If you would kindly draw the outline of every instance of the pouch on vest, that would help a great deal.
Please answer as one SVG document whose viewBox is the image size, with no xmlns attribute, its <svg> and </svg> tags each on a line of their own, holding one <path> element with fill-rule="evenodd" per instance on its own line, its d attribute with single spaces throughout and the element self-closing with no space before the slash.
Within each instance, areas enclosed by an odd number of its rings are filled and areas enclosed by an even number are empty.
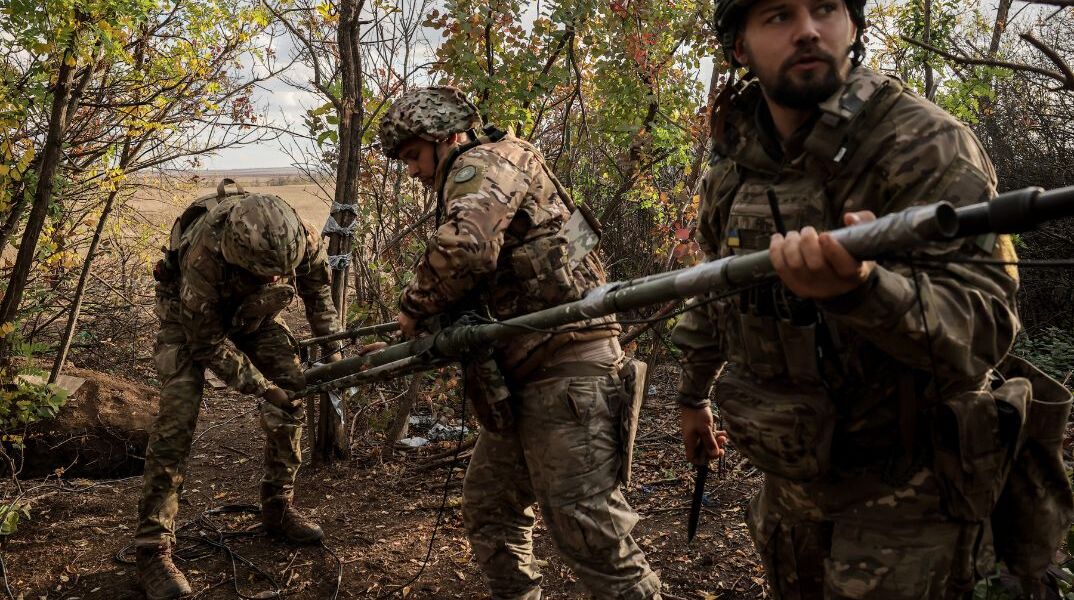
<svg viewBox="0 0 1074 600">
<path fill-rule="evenodd" d="M 540 308 L 581 299 L 584 289 L 575 278 L 570 262 L 570 252 L 569 241 L 562 232 L 529 241 L 512 250 L 509 259 L 512 271 L 519 280 L 526 296 Z"/>
<path fill-rule="evenodd" d="M 944 511 L 953 518 L 971 522 L 978 522 L 987 518 L 993 511 L 1010 468 L 1014 450 L 1032 392 L 1030 382 L 1023 378 L 1011 378 L 994 390 L 981 390 L 962 393 L 942 402 L 936 407 L 932 428 L 933 468 L 939 484 Z"/>
<path fill-rule="evenodd" d="M 621 394 L 619 427 L 620 457 L 619 480 L 622 485 L 627 486 L 631 480 L 633 450 L 639 422 L 641 408 L 645 395 L 645 385 L 647 370 L 647 364 L 633 359 L 627 359 L 618 374 L 621 386 Z"/>
<path fill-rule="evenodd" d="M 732 371 L 726 373 L 717 381 L 716 400 L 735 447 L 762 471 L 791 480 L 811 480 L 825 475 L 829 470 L 831 462 L 831 449 L 836 417 L 834 405 L 824 390 L 818 387 L 784 384 L 772 381 L 760 381 L 747 375 Z"/>
<path fill-rule="evenodd" d="M 774 378 L 782 375 L 785 371 L 784 359 L 777 327 L 777 319 L 773 317 L 756 315 L 749 312 L 739 313 L 740 331 L 744 354 L 742 363 L 753 373 L 763 378 Z"/>
<path fill-rule="evenodd" d="M 258 291 L 246 297 L 237 308 L 232 319 L 232 326 L 234 331 L 245 334 L 253 333 L 265 323 L 272 320 L 290 304 L 295 295 L 295 288 L 286 284 L 270 284 L 261 287 Z"/>
<path fill-rule="evenodd" d="M 1029 400 L 1024 427 L 1015 451 L 1013 463 L 998 503 L 992 514 L 992 524 L 997 557 L 1005 563 L 1012 573 L 1023 579 L 1023 585 L 1039 582 L 1054 559 L 1057 550 L 1074 518 L 1074 498 L 1062 458 L 1063 442 L 1072 400 L 1070 391 L 1026 361 L 1009 355 L 997 369 L 1008 378 L 1023 377 L 1032 383 L 1032 396 Z"/>
<path fill-rule="evenodd" d="M 510 391 L 496 360 L 488 353 L 485 357 L 472 359 L 464 364 L 464 383 L 466 392 L 479 422 L 483 428 L 493 433 L 506 433 L 514 430 L 515 424 L 513 413 L 510 404 Z"/>
<path fill-rule="evenodd" d="M 780 319 L 777 324 L 777 328 L 788 375 L 793 382 L 808 385 L 819 385 L 821 381 L 817 350 L 818 345 L 816 324 L 796 325 L 786 319 Z"/>
</svg>

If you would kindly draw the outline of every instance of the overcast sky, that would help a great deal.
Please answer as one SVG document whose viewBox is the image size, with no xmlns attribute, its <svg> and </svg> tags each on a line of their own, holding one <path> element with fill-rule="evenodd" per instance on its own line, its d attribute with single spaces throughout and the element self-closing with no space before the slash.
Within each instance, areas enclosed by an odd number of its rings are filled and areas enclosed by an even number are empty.
<svg viewBox="0 0 1074 600">
<path fill-rule="evenodd" d="M 297 133 L 303 133 L 302 116 L 307 109 L 319 106 L 320 102 L 316 96 L 299 90 L 288 84 L 284 78 L 278 77 L 263 84 L 254 95 L 255 104 L 261 107 L 268 121 L 276 127 L 290 127 Z M 277 168 L 293 166 L 293 161 L 285 149 L 296 144 L 293 138 L 223 150 L 214 156 L 203 157 L 203 168 L 210 169 Z M 274 49 L 282 62 L 291 57 L 292 46 L 288 37 L 277 38 Z M 304 82 L 312 78 L 308 68 L 296 64 L 285 76 L 293 81 Z M 431 48 L 439 44 L 439 31 L 424 29 L 429 48 L 425 49 L 425 54 L 431 54 Z M 531 2 L 523 20 L 524 26 L 531 26 L 541 2 Z M 712 68 L 712 60 L 708 59 L 703 62 L 697 78 L 707 84 Z M 994 14 L 994 1 L 984 0 L 982 4 L 991 8 L 990 14 Z M 1019 12 L 1025 11 L 1024 7 L 1020 7 Z M 1031 14 L 1037 11 L 1030 9 Z"/>
<path fill-rule="evenodd" d="M 302 117 L 306 110 L 320 105 L 321 101 L 314 95 L 298 90 L 290 85 L 282 78 L 278 77 L 263 84 L 254 95 L 255 105 L 262 108 L 269 123 L 277 127 L 289 127 L 297 133 L 303 133 Z M 226 149 L 213 156 L 201 157 L 204 170 L 293 167 L 293 161 L 286 150 L 295 144 L 294 139 L 283 139 L 276 141 Z M 289 60 L 294 47 L 288 38 L 278 38 L 274 43 L 274 49 L 281 61 Z M 296 64 L 285 74 L 288 79 L 301 82 L 308 81 L 312 75 L 308 68 Z M 529 27 L 542 7 L 540 2 L 531 2 L 522 20 L 524 26 Z M 425 29 L 424 33 L 430 48 L 439 44 L 440 38 L 439 31 Z M 711 70 L 711 60 L 705 60 L 698 77 L 707 83 Z M 417 56 L 417 60 L 427 60 Z"/>
</svg>

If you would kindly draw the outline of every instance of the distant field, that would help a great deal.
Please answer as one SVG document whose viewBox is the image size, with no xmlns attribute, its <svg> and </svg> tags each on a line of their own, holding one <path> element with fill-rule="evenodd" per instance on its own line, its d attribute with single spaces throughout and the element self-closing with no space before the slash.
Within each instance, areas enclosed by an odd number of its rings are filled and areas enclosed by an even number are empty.
<svg viewBox="0 0 1074 600">
<path fill-rule="evenodd" d="M 162 185 L 150 184 L 160 189 L 145 188 L 136 195 L 130 206 L 155 224 L 168 224 L 195 198 L 215 193 L 217 185 L 221 179 L 228 177 L 236 181 L 248 191 L 277 195 L 293 206 L 304 220 L 319 228 L 323 225 L 328 215 L 331 201 L 325 198 L 326 193 L 332 193 L 332 187 L 327 185 L 325 191 L 304 179 L 297 171 L 273 169 L 250 169 L 225 171 L 199 172 L 197 182 L 192 182 L 189 176 L 183 178 L 179 187 L 174 184 Z"/>
<path fill-rule="evenodd" d="M 160 245 L 178 214 L 196 198 L 215 193 L 217 185 L 222 178 L 229 177 L 239 183 L 248 191 L 277 195 L 292 205 L 303 219 L 319 232 L 327 219 L 331 201 L 326 199 L 327 195 L 333 193 L 333 188 L 328 184 L 323 192 L 317 185 L 310 183 L 295 169 L 245 169 L 239 170 L 175 173 L 167 180 L 146 177 L 141 180 L 144 184 L 127 206 L 145 220 L 140 224 L 149 226 L 152 230 L 149 246 L 156 247 Z M 0 265 L 8 267 L 15 261 L 18 239 L 0 250 Z M 120 235 L 129 234 L 132 239 L 137 239 L 145 232 L 140 229 L 127 229 L 122 226 Z"/>
</svg>

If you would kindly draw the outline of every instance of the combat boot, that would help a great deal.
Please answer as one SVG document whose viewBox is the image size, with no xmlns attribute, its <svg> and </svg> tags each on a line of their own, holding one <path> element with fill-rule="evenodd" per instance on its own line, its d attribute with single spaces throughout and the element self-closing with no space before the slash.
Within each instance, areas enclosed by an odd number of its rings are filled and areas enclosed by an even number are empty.
<svg viewBox="0 0 1074 600">
<path fill-rule="evenodd" d="M 136 549 L 136 565 L 139 584 L 143 590 L 148 600 L 162 600 L 178 598 L 192 594 L 192 590 L 187 580 L 181 571 L 173 564 L 171 549 L 169 545 L 164 542 L 157 546 L 141 546 Z"/>
<path fill-rule="evenodd" d="M 323 531 L 320 526 L 293 507 L 290 497 L 276 497 L 263 500 L 261 515 L 265 530 L 271 535 L 278 536 L 293 544 L 313 544 L 319 542 L 323 537 Z"/>
</svg>

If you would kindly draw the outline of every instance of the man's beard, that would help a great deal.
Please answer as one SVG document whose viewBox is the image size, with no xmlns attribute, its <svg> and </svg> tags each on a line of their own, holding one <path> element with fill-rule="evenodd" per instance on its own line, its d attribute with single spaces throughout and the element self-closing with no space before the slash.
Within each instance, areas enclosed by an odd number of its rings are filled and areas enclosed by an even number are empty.
<svg viewBox="0 0 1074 600">
<path fill-rule="evenodd" d="M 832 96 L 844 82 L 842 70 L 833 56 L 814 47 L 806 47 L 801 49 L 781 65 L 775 77 L 769 77 L 759 72 L 756 73 L 768 97 L 778 105 L 794 110 L 803 110 L 814 109 L 820 103 Z M 797 62 L 807 56 L 827 64 L 828 69 L 801 72 L 797 80 L 791 76 L 791 70 Z"/>
</svg>

